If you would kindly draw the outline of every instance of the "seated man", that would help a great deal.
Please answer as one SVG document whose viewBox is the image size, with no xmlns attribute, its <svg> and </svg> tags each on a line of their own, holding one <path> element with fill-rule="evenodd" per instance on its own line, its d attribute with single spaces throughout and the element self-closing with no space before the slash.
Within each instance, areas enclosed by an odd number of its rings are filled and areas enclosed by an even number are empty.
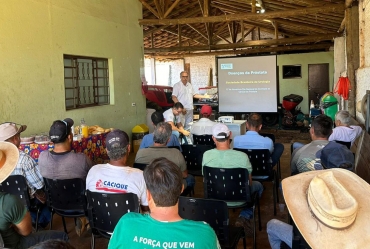
<svg viewBox="0 0 370 249">
<path fill-rule="evenodd" d="M 182 248 L 221 249 L 214 231 L 207 223 L 182 219 L 178 213 L 178 199 L 183 189 L 182 178 L 182 173 L 177 165 L 170 161 L 164 158 L 157 158 L 148 165 L 144 171 L 144 177 L 147 187 L 147 196 L 150 210 L 150 214 L 143 214 L 131 212 L 124 215 L 115 227 L 113 234 L 109 242 L 108 249 L 129 248 Z"/>
<path fill-rule="evenodd" d="M 268 137 L 264 137 L 258 134 L 262 127 L 262 119 L 260 115 L 256 113 L 252 113 L 248 116 L 247 125 L 247 131 L 245 135 L 235 136 L 234 141 L 234 148 L 247 149 L 269 149 L 273 166 L 277 164 L 284 150 L 284 146 L 278 142 L 274 144 L 272 140 Z"/>
<path fill-rule="evenodd" d="M 153 140 L 153 132 L 152 134 L 148 134 L 144 136 L 140 145 L 140 148 L 138 149 L 146 148 L 152 145 L 153 145 L 154 141 Z M 164 117 L 162 113 L 157 111 L 156 111 L 152 113 L 151 118 L 154 127 L 160 122 L 164 122 Z M 168 140 L 167 146 L 177 146 L 181 149 L 179 150 L 182 151 L 181 146 L 179 142 L 177 137 L 173 134 L 172 134 L 169 141 Z"/>
<path fill-rule="evenodd" d="M 172 131 L 172 133 L 179 137 L 180 134 L 178 133 L 181 133 L 186 136 L 187 136 L 191 133 L 189 131 L 185 130 L 182 123 L 181 122 L 181 118 L 180 116 L 183 111 L 184 107 L 183 106 L 180 102 L 176 102 L 171 109 L 169 109 L 163 113 L 163 114 L 165 121 L 166 122 L 167 122 L 171 125 Z"/>
<path fill-rule="evenodd" d="M 216 148 L 211 150 L 206 151 L 203 156 L 202 167 L 205 166 L 219 168 L 246 168 L 249 173 L 249 180 L 251 188 L 251 192 L 257 192 L 260 198 L 263 191 L 263 187 L 261 183 L 257 181 L 252 181 L 252 166 L 247 155 L 242 152 L 230 149 L 230 140 L 232 133 L 225 124 L 217 123 L 212 129 L 213 137 L 212 137 L 216 145 Z M 238 219 L 237 218 L 236 226 L 244 226 L 245 232 L 248 233 L 252 232 L 252 225 L 253 211 L 251 207 L 247 209 L 242 211 Z"/>
<path fill-rule="evenodd" d="M 85 180 L 89 170 L 92 166 L 92 162 L 85 154 L 72 152 L 72 147 L 73 135 L 71 129 L 74 123 L 72 119 L 66 118 L 68 119 L 54 121 L 50 129 L 49 133 L 51 140 L 54 144 L 54 147 L 53 151 L 44 151 L 40 153 L 39 159 L 39 163 L 41 171 L 41 175 L 46 178 L 53 179 L 67 179 L 80 178 Z"/>
<path fill-rule="evenodd" d="M 134 193 L 137 195 L 143 212 L 147 212 L 149 211 L 146 193 L 146 187 L 142 171 L 131 167 L 127 166 L 127 162 L 130 151 L 129 137 L 126 133 L 120 130 L 116 129 L 107 134 L 106 139 L 106 147 L 107 153 L 110 159 L 109 163 L 105 164 L 99 164 L 92 167 L 87 176 L 86 181 L 86 189 L 95 192 L 130 193 Z M 115 184 L 108 184 L 113 183 Z"/>
<path fill-rule="evenodd" d="M 148 148 L 140 149 L 137 153 L 135 159 L 135 163 L 139 163 L 148 164 L 154 159 L 160 157 L 164 157 L 173 162 L 180 168 L 183 175 L 184 180 L 184 188 L 192 189 L 195 185 L 195 181 L 194 176 L 187 173 L 187 166 L 185 160 L 183 156 L 179 150 L 175 148 L 168 148 L 166 145 L 171 135 L 171 127 L 168 123 L 164 122 L 159 122 L 156 127 L 153 134 L 154 144 Z"/>
<path fill-rule="evenodd" d="M 15 196 L 0 191 L 0 233 L 4 243 L 5 248 L 11 248 L 26 249 L 40 242 L 52 239 L 58 239 L 68 241 L 68 235 L 61 231 L 52 231 L 48 230 L 32 233 L 32 225 L 30 213 L 27 210 L 23 203 Z M 6 142 L 0 142 L 0 182 L 4 181 L 16 167 L 20 155 L 18 149 L 13 144 Z"/>
<path fill-rule="evenodd" d="M 194 123 L 193 124 L 191 127 L 190 133 L 196 135 L 203 135 L 207 134 L 208 135 L 212 135 L 212 127 L 217 123 L 212 121 L 208 118 L 211 116 L 212 112 L 212 107 L 208 105 L 203 105 L 201 109 L 200 113 L 202 116 L 202 118 L 198 121 Z"/>
<path fill-rule="evenodd" d="M 328 140 L 331 141 L 336 141 L 351 142 L 351 147 L 356 139 L 356 138 L 360 136 L 362 132 L 362 128 L 360 126 L 356 125 L 350 125 L 352 120 L 352 118 L 348 111 L 341 110 L 336 113 L 335 118 L 335 123 L 336 127 L 333 130 L 333 131 Z"/>
<path fill-rule="evenodd" d="M 332 132 L 332 128 L 333 124 L 331 118 L 323 114 L 318 116 L 312 121 L 310 130 L 310 134 L 312 142 L 299 148 L 294 150 L 292 154 L 291 163 L 291 171 L 292 175 L 308 171 L 315 170 L 314 166 L 316 159 L 316 152 L 323 148 L 329 143 L 328 139 Z"/>
<path fill-rule="evenodd" d="M 41 227 L 46 227 L 49 223 L 51 219 L 51 213 L 46 204 L 46 199 L 44 191 L 44 182 L 42 176 L 41 176 L 39 167 L 32 157 L 20 150 L 19 151 L 19 159 L 15 168 L 11 175 L 21 175 L 25 178 L 29 191 L 31 199 L 32 205 L 37 205 L 41 207 L 41 211 L 38 222 Z M 26 130 L 27 126 L 25 125 L 21 125 L 18 128 L 16 123 L 7 122 L 0 125 L 0 141 L 5 141 L 9 142 L 13 144 L 18 148 L 20 145 L 20 133 Z M 31 212 L 32 220 L 34 224 L 36 221 L 36 212 Z"/>
<path fill-rule="evenodd" d="M 44 151 L 40 153 L 39 159 L 39 163 L 41 174 L 44 178 L 55 179 L 67 179 L 80 178 L 86 182 L 86 177 L 92 165 L 91 161 L 84 153 L 76 153 L 70 149 L 73 139 L 73 135 L 71 129 L 74 123 L 72 119 L 68 118 L 67 119 L 54 121 L 50 129 L 49 133 L 51 141 L 54 143 L 54 147 L 53 151 Z M 84 230 L 88 220 L 84 218 L 78 218 L 76 224 L 76 233 L 80 236 Z"/>
</svg>

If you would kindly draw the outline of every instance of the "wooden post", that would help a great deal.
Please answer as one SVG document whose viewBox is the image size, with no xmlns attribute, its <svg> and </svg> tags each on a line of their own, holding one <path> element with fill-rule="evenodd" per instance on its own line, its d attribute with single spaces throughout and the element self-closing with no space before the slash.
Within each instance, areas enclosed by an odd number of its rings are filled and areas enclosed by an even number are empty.
<svg viewBox="0 0 370 249">
<path fill-rule="evenodd" d="M 178 28 L 178 46 L 181 47 L 182 45 L 181 30 L 181 26 L 179 23 Z"/>
<path fill-rule="evenodd" d="M 355 118 L 356 112 L 356 84 L 357 86 L 355 73 L 359 66 L 359 17 L 358 6 L 353 5 L 345 10 L 346 24 L 346 46 L 347 68 L 347 76 L 351 83 L 351 90 L 349 94 L 348 105 L 348 110 L 351 115 Z"/>
</svg>

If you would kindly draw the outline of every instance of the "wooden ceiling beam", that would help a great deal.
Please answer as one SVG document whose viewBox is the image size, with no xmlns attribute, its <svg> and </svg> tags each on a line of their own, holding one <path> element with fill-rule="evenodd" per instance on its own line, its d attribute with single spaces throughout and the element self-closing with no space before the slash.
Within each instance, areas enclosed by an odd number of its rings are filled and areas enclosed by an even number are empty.
<svg viewBox="0 0 370 249">
<path fill-rule="evenodd" d="M 342 35 L 337 33 L 331 33 L 333 34 L 328 34 L 304 36 L 291 38 L 287 38 L 266 40 L 252 40 L 241 43 L 227 44 L 219 44 L 208 46 L 200 46 L 184 47 L 180 48 L 178 47 L 156 48 L 144 48 L 144 53 L 149 54 L 149 53 L 168 52 L 172 52 L 195 51 L 213 50 L 228 49 L 235 49 L 248 47 L 255 46 L 266 46 L 277 45 L 296 44 L 312 42 L 318 42 L 327 40 L 331 40 L 336 37 Z"/>
<path fill-rule="evenodd" d="M 206 52 L 190 53 L 170 55 L 164 55 L 156 54 L 150 55 L 146 54 L 145 56 L 151 58 L 165 59 L 190 57 L 206 56 L 229 55 L 255 54 L 264 53 L 275 52 L 296 51 L 313 50 L 328 49 L 334 44 L 330 43 L 324 43 L 322 44 L 299 45 L 287 46 L 260 48 L 247 49 L 235 50 L 220 51 L 212 52 Z"/>
<path fill-rule="evenodd" d="M 291 21 L 279 18 L 280 19 L 275 18 L 277 19 L 271 19 L 269 20 L 273 22 L 275 21 L 279 22 L 279 24 L 287 25 L 292 26 L 298 26 L 299 28 L 303 28 L 307 30 L 310 30 L 314 32 L 321 33 L 328 33 L 328 31 L 321 28 L 317 26 L 305 24 L 303 23 Z"/>
<path fill-rule="evenodd" d="M 152 13 L 158 18 L 160 18 L 160 16 L 158 12 L 154 9 L 144 0 L 139 0 L 142 4 L 144 6 Z"/>
<path fill-rule="evenodd" d="M 181 36 L 186 39 L 192 40 L 200 44 L 202 44 L 206 45 L 206 44 L 195 39 L 194 38 L 183 35 Z M 163 31 L 165 31 L 173 35 L 177 36 L 179 34 L 177 33 L 167 29 L 163 29 Z M 186 48 L 184 47 L 175 47 L 178 48 L 181 50 Z"/>
<path fill-rule="evenodd" d="M 166 18 L 167 18 L 167 17 L 177 5 L 180 1 L 181 0 L 176 0 L 165 13 L 163 17 Z"/>
<path fill-rule="evenodd" d="M 159 4 L 158 0 L 154 0 L 154 3 L 156 7 L 157 11 L 158 15 L 159 13 L 159 18 L 162 19 L 163 17 L 163 15 L 160 3 Z"/>
<path fill-rule="evenodd" d="M 292 16 L 301 16 L 305 15 L 322 13 L 331 12 L 337 12 L 344 11 L 344 5 L 336 4 L 330 4 L 322 6 L 290 10 L 278 11 L 267 12 L 263 13 L 249 13 L 239 14 L 220 16 L 198 17 L 185 18 L 173 19 L 139 19 L 139 25 L 174 25 L 183 24 L 204 23 L 225 22 L 230 21 L 253 20 L 269 19 L 274 18 L 278 18 Z"/>
<path fill-rule="evenodd" d="M 190 24 L 187 24 L 187 26 L 188 26 L 199 34 L 204 38 L 207 40 L 208 40 L 208 37 L 204 35 L 201 31 Z"/>
</svg>

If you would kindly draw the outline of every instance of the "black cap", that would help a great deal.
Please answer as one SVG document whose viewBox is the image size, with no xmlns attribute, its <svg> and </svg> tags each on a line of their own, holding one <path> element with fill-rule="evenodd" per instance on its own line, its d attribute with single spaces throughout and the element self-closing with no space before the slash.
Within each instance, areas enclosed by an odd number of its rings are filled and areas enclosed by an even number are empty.
<svg viewBox="0 0 370 249">
<path fill-rule="evenodd" d="M 123 131 L 118 129 L 115 129 L 107 134 L 106 139 L 106 147 L 108 151 L 110 151 L 114 148 L 122 148 L 126 147 L 129 143 L 129 137 L 126 132 Z"/>
<path fill-rule="evenodd" d="M 55 120 L 50 128 L 49 134 L 51 141 L 55 143 L 59 143 L 64 142 L 71 131 L 71 127 L 73 126 L 74 122 L 72 119 L 68 118 L 67 118 L 63 120 Z"/>
</svg>

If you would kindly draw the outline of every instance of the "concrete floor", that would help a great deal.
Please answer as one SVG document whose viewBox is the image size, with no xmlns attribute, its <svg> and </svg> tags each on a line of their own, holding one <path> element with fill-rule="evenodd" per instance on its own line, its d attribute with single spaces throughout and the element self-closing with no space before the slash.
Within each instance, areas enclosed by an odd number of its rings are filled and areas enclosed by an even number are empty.
<svg viewBox="0 0 370 249">
<path fill-rule="evenodd" d="M 271 183 L 264 183 L 265 189 L 260 202 L 261 210 L 262 231 L 257 231 L 257 248 L 260 249 L 270 248 L 266 231 L 266 224 L 271 218 L 276 218 L 286 222 L 288 221 L 288 214 L 286 206 L 282 212 L 279 211 L 279 207 L 277 207 L 277 215 L 273 216 L 273 206 L 272 185 Z M 262 132 L 270 132 L 275 134 L 276 138 L 276 142 L 280 142 L 284 144 L 285 149 L 281 159 L 281 173 L 282 179 L 288 177 L 290 174 L 290 146 L 292 142 L 297 141 L 308 143 L 309 141 L 309 137 L 308 133 L 301 133 L 298 131 L 270 130 L 265 130 Z M 76 248 L 81 249 L 86 249 L 90 248 L 91 233 L 87 232 L 80 237 L 77 236 L 74 230 L 74 224 L 73 219 L 66 219 L 67 223 L 67 228 L 69 232 L 70 243 Z M 201 177 L 196 177 L 195 197 L 203 198 L 203 186 Z M 62 220 L 58 215 L 54 215 L 54 224 L 53 229 L 58 230 L 63 230 Z M 99 237 L 96 241 L 96 248 L 99 249 L 107 248 L 108 240 Z M 230 224 L 234 224 L 239 214 L 239 210 L 234 212 L 230 210 L 229 214 L 230 216 Z M 252 248 L 252 238 L 247 238 L 247 249 Z M 134 160 L 135 155 L 131 153 L 128 165 L 132 165 Z M 239 249 L 243 248 L 242 241 L 240 241 L 237 248 Z M 284 203 L 281 193 L 279 193 L 280 203 Z"/>
</svg>

